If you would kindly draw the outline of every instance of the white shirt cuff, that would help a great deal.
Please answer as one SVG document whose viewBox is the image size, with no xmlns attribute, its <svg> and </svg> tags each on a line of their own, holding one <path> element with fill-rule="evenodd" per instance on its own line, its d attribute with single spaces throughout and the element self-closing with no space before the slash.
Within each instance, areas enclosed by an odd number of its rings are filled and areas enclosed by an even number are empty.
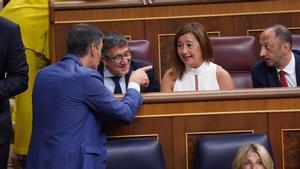
<svg viewBox="0 0 300 169">
<path fill-rule="evenodd" d="M 137 90 L 139 93 L 140 91 L 140 85 L 138 83 L 134 82 L 129 82 L 128 86 L 128 90 L 130 88 Z"/>
</svg>

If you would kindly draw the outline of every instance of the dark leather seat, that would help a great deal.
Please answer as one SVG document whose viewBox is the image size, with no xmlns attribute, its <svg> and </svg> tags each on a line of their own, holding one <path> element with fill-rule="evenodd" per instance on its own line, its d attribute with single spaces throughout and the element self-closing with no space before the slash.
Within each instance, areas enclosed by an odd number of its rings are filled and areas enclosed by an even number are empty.
<svg viewBox="0 0 300 169">
<path fill-rule="evenodd" d="M 300 50 L 300 34 L 295 34 L 293 35 L 292 36 L 293 42 L 292 49 L 299 50 Z"/>
<path fill-rule="evenodd" d="M 131 139 L 121 140 L 109 141 L 107 144 L 107 162 L 106 169 L 164 169 L 165 167 L 164 161 L 160 144 L 156 139 L 148 138 L 143 138 L 141 139 Z"/>
<path fill-rule="evenodd" d="M 214 57 L 214 62 L 222 67 L 229 72 L 233 79 L 236 88 L 252 88 L 251 73 L 251 67 L 258 59 L 258 47 L 255 38 L 250 36 L 227 36 L 223 37 L 210 37 L 213 49 Z"/>
<path fill-rule="evenodd" d="M 148 40 L 130 40 L 128 41 L 129 49 L 130 49 L 132 53 L 132 57 L 135 59 L 139 59 L 141 60 L 148 61 L 150 63 L 154 64 L 154 57 L 152 49 Z"/>
<path fill-rule="evenodd" d="M 271 145 L 266 135 L 260 134 L 235 134 L 237 135 L 211 137 L 205 138 L 201 138 L 196 141 L 195 160 L 195 169 L 231 169 L 233 161 L 238 150 L 240 146 L 249 143 L 257 143 L 263 145 L 268 151 L 272 158 L 272 152 Z"/>
</svg>

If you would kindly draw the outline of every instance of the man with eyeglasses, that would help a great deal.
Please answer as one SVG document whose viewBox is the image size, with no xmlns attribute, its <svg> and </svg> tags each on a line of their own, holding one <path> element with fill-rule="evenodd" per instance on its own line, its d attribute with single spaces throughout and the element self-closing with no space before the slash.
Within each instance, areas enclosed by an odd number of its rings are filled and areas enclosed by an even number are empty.
<svg viewBox="0 0 300 169">
<path fill-rule="evenodd" d="M 104 33 L 102 53 L 103 57 L 102 56 L 101 60 L 103 64 L 99 66 L 98 70 L 103 76 L 104 85 L 113 93 L 118 94 L 124 94 L 126 91 L 128 83 L 128 80 L 132 72 L 142 67 L 150 65 L 150 63 L 141 60 L 133 59 L 129 48 L 127 39 L 119 32 L 109 31 Z M 159 83 L 157 80 L 153 69 L 146 72 L 149 79 L 149 86 L 142 86 L 141 92 L 159 92 Z"/>
<path fill-rule="evenodd" d="M 253 87 L 257 88 L 262 87 L 296 87 L 300 85 L 300 51 L 296 50 L 292 50 L 292 36 L 290 32 L 287 28 L 282 25 L 272 25 L 264 30 L 260 35 L 259 42 L 261 47 L 259 55 L 263 58 L 260 60 L 253 66 L 251 71 Z"/>
</svg>

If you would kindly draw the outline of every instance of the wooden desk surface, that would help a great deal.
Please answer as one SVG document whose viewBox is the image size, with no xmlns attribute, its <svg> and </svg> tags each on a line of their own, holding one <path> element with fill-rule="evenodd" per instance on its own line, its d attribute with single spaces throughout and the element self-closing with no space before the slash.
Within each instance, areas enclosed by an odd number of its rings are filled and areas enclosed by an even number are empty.
<svg viewBox="0 0 300 169">
<path fill-rule="evenodd" d="M 265 89 L 251 89 L 228 91 L 187 92 L 177 93 L 153 93 L 143 94 L 144 98 L 144 102 L 134 122 L 127 126 L 110 126 L 109 135 L 115 137 L 156 137 L 162 145 L 166 164 L 168 169 L 192 169 L 194 157 L 194 145 L 197 138 L 202 137 L 209 137 L 217 135 L 223 135 L 243 133 L 263 133 L 269 136 L 273 147 L 274 158 L 277 169 L 284 168 L 299 168 L 300 150 L 300 132 L 300 88 L 267 88 Z"/>
</svg>

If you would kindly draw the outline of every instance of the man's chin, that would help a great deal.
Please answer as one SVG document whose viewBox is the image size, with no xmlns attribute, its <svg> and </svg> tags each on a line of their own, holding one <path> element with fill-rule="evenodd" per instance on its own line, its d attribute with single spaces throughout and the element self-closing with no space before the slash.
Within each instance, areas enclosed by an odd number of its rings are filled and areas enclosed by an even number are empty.
<svg viewBox="0 0 300 169">
<path fill-rule="evenodd" d="M 129 71 L 130 70 L 119 70 L 118 72 L 120 76 L 126 75 Z"/>
<path fill-rule="evenodd" d="M 270 67 L 275 67 L 275 66 L 274 62 L 269 61 L 265 61 L 266 65 Z"/>
</svg>

